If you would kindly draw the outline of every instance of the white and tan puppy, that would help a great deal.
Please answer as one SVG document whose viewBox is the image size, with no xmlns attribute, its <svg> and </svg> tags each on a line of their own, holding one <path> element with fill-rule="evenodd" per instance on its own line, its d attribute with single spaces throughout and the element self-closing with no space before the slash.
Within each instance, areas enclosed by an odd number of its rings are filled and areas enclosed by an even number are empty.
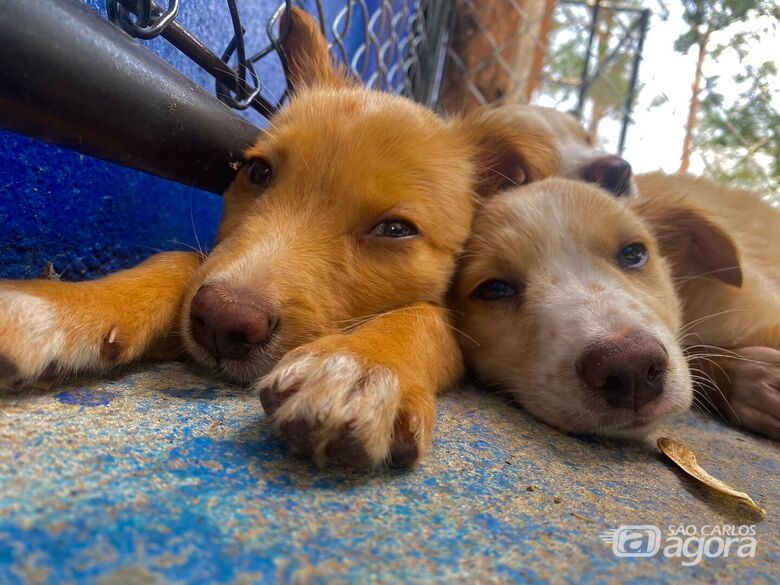
<svg viewBox="0 0 780 585">
<path fill-rule="evenodd" d="M 715 410 L 735 424 L 780 440 L 780 210 L 767 204 L 758 194 L 725 186 L 703 178 L 655 173 L 632 176 L 628 193 L 621 193 L 623 183 L 603 179 L 617 175 L 602 172 L 605 167 L 621 167 L 619 162 L 609 163 L 610 156 L 598 150 L 574 116 L 552 109 L 533 106 L 505 106 L 493 112 L 508 124 L 543 128 L 553 134 L 563 175 L 600 184 L 616 195 L 639 194 L 627 203 L 652 231 L 661 253 L 669 264 L 682 308 L 683 330 L 680 341 L 686 349 L 703 410 Z"/>
<path fill-rule="evenodd" d="M 669 268 L 646 224 L 620 200 L 594 185 L 557 178 L 549 179 L 495 196 L 479 210 L 451 295 L 467 365 L 477 378 L 506 390 L 529 412 L 560 430 L 618 435 L 639 433 L 664 417 L 685 411 L 692 402 L 692 386 L 687 362 L 677 341 L 682 319 Z"/>
</svg>

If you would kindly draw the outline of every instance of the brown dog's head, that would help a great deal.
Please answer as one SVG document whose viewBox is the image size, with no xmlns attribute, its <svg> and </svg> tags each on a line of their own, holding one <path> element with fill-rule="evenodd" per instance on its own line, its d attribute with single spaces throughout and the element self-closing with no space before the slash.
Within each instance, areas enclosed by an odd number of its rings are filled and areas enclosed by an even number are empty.
<svg viewBox="0 0 780 585">
<path fill-rule="evenodd" d="M 447 122 L 428 110 L 404 98 L 368 90 L 353 84 L 331 63 L 326 42 L 307 13 L 295 9 L 284 45 L 287 73 L 294 93 L 290 104 L 270 121 L 270 128 L 247 153 L 248 161 L 225 194 L 224 215 L 218 234 L 218 244 L 194 278 L 192 290 L 183 307 L 182 322 L 186 348 L 195 359 L 238 380 L 248 381 L 266 373 L 285 353 L 299 345 L 355 324 L 357 320 L 419 301 L 442 302 L 453 269 L 454 261 L 468 234 L 477 195 L 492 193 L 507 183 L 521 183 L 557 172 L 556 152 L 527 148 L 535 134 L 512 131 L 483 115 Z"/>
<path fill-rule="evenodd" d="M 596 145 L 592 135 L 583 128 L 579 120 L 572 114 L 541 106 L 519 105 L 510 105 L 497 108 L 494 115 L 509 125 L 539 130 L 553 137 L 553 146 L 558 152 L 560 160 L 559 176 L 597 184 L 617 197 L 630 197 L 637 194 L 637 188 L 629 162 L 619 156 L 604 152 Z"/>
<path fill-rule="evenodd" d="M 451 293 L 467 364 L 475 376 L 506 389 L 528 412 L 565 431 L 617 434 L 637 433 L 662 417 L 688 409 L 693 398 L 689 369 L 677 340 L 681 316 L 668 266 L 646 224 L 623 203 L 593 185 L 562 179 L 549 179 L 494 197 L 480 208 Z"/>
</svg>

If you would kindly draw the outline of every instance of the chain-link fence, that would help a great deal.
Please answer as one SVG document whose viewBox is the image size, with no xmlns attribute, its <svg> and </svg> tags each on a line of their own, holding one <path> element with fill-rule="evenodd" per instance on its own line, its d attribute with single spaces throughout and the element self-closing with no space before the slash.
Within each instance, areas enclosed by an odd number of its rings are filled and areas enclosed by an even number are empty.
<svg viewBox="0 0 780 585">
<path fill-rule="evenodd" d="M 333 52 L 348 68 L 353 75 L 372 88 L 403 94 L 426 103 L 430 102 L 439 47 L 442 43 L 446 25 L 446 3 L 429 0 L 346 0 L 333 2 L 314 1 L 296 3 L 318 16 L 323 34 L 329 38 Z M 238 0 L 226 0 L 233 30 L 231 43 L 218 53 L 208 47 L 176 19 L 180 5 L 180 0 L 169 0 L 167 6 L 161 6 L 152 0 L 106 0 L 108 18 L 132 36 L 146 41 L 162 36 L 198 64 L 215 79 L 217 97 L 232 108 L 240 110 L 252 108 L 267 118 L 278 109 L 287 94 L 273 95 L 263 74 L 272 75 L 265 66 L 281 57 L 280 44 L 287 33 L 281 15 L 295 3 L 289 0 L 280 4 L 268 17 L 263 33 L 264 39 L 249 38 L 243 23 Z M 250 52 L 249 46 L 260 47 Z"/>
<path fill-rule="evenodd" d="M 456 0 L 440 103 L 445 110 L 457 111 L 495 103 L 537 103 L 575 112 L 606 150 L 623 153 L 638 170 L 688 171 L 777 197 L 780 186 L 780 87 L 771 47 L 778 47 L 777 7 L 757 0 L 741 3 L 738 10 L 716 2 L 685 2 L 669 0 Z"/>
<path fill-rule="evenodd" d="M 780 184 L 780 99 L 773 58 L 755 59 L 756 47 L 776 44 L 776 12 L 759 0 L 747 0 L 745 12 L 725 22 L 716 2 L 696 20 L 690 16 L 690 2 L 663 0 L 349 0 L 327 2 L 307 1 L 296 3 L 317 15 L 337 57 L 370 87 L 399 93 L 452 113 L 496 103 L 531 102 L 574 111 L 606 150 L 623 153 L 638 170 L 684 170 L 776 195 Z M 264 41 L 253 40 L 260 47 L 250 54 L 241 20 L 238 0 L 226 0 L 234 32 L 232 42 L 219 53 L 213 53 L 175 20 L 179 0 L 169 0 L 165 7 L 148 0 L 107 0 L 108 16 L 132 35 L 146 39 L 161 34 L 216 78 L 216 92 L 222 101 L 237 109 L 252 107 L 266 117 L 276 110 L 285 95 L 269 95 L 261 66 L 274 58 L 285 31 L 280 28 L 280 14 L 294 2 L 284 2 L 268 17 Z M 706 18 L 718 19 L 718 29 L 701 36 L 711 28 Z"/>
</svg>

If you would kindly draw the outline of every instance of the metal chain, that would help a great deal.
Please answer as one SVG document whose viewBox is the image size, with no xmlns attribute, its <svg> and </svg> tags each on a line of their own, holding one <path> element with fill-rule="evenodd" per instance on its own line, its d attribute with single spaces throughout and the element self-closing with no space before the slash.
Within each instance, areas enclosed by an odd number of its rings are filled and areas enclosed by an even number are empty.
<svg viewBox="0 0 780 585">
<path fill-rule="evenodd" d="M 416 85 L 422 84 L 420 51 L 429 50 L 426 23 L 426 15 L 432 0 L 382 0 L 372 12 L 365 0 L 345 0 L 328 26 L 323 2 L 316 0 L 314 4 L 323 34 L 330 37 L 332 50 L 347 65 L 349 72 L 370 87 L 412 96 Z M 267 45 L 249 56 L 237 0 L 226 0 L 233 31 L 232 38 L 223 52 L 218 56 L 176 20 L 179 9 L 179 0 L 169 0 L 165 10 L 153 0 L 106 0 L 108 18 L 133 37 L 147 41 L 161 35 L 215 78 L 215 93 L 222 102 L 237 110 L 252 108 L 269 118 L 286 99 L 287 92 L 277 100 L 269 101 L 263 94 L 263 84 L 258 74 L 257 63 L 275 53 L 282 60 L 281 44 L 287 33 L 280 16 L 294 5 L 292 0 L 282 2 L 270 18 L 266 27 Z"/>
<path fill-rule="evenodd" d="M 179 8 L 179 0 L 169 0 L 167 9 L 163 11 L 150 0 L 134 0 L 135 8 L 129 9 L 117 0 L 107 0 L 106 7 L 108 16 L 111 21 L 121 26 L 127 33 L 136 38 L 150 40 L 160 35 L 177 17 Z M 136 20 L 132 18 L 131 14 L 136 14 Z"/>
</svg>

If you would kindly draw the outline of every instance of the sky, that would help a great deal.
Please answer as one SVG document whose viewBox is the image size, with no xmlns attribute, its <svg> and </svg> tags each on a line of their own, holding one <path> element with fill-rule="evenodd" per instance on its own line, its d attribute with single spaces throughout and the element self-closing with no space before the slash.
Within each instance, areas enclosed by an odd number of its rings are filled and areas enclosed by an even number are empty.
<svg viewBox="0 0 780 585">
<path fill-rule="evenodd" d="M 639 97 L 635 110 L 636 126 L 629 131 L 625 156 L 639 172 L 654 170 L 677 171 L 679 165 L 692 88 L 697 53 L 693 49 L 686 55 L 678 54 L 673 47 L 674 40 L 686 29 L 682 17 L 682 8 L 678 3 L 668 2 L 669 18 L 664 22 L 655 14 L 646 41 L 643 61 L 640 70 L 640 80 L 645 86 Z M 726 51 L 716 60 L 710 58 L 705 63 L 704 76 L 720 74 L 719 90 L 726 96 L 736 93 L 736 86 L 729 78 L 744 68 L 746 64 L 740 63 L 735 51 Z M 780 37 L 775 29 L 771 34 L 766 34 L 762 43 L 752 47 L 746 62 L 758 64 L 777 57 L 780 53 Z M 715 36 L 711 45 L 727 42 L 737 32 L 759 30 L 769 27 L 769 19 L 754 19 L 744 25 L 735 25 Z M 697 174 L 703 172 L 703 163 L 700 157 L 693 156 L 690 171 Z M 649 107 L 658 95 L 665 95 L 669 98 L 665 104 L 655 107 Z M 775 101 L 780 103 L 780 92 L 775 92 Z"/>
<path fill-rule="evenodd" d="M 696 52 L 694 48 L 684 56 L 674 50 L 673 45 L 676 38 L 687 29 L 682 17 L 682 5 L 675 1 L 668 1 L 663 3 L 669 15 L 663 20 L 655 2 L 646 3 L 653 11 L 639 71 L 639 80 L 642 88 L 634 108 L 634 125 L 629 128 L 624 156 L 638 172 L 656 171 L 675 172 L 679 167 L 695 68 Z M 773 31 L 769 17 L 732 26 L 713 37 L 712 46 L 727 42 L 736 32 L 768 30 L 760 44 L 752 46 L 746 61 L 757 65 L 780 55 L 780 37 L 776 26 Z M 710 58 L 705 63 L 704 76 L 719 74 L 720 78 L 718 90 L 726 96 L 736 95 L 737 87 L 730 78 L 744 69 L 746 63 L 740 63 L 735 51 L 726 51 L 717 60 Z M 603 145 L 607 150 L 616 151 L 619 123 L 603 120 L 599 135 L 607 138 Z M 705 168 L 701 157 L 693 153 L 689 171 L 700 175 Z M 773 103 L 780 109 L 780 86 L 775 91 Z M 660 95 L 668 98 L 660 105 L 654 105 Z"/>
</svg>

